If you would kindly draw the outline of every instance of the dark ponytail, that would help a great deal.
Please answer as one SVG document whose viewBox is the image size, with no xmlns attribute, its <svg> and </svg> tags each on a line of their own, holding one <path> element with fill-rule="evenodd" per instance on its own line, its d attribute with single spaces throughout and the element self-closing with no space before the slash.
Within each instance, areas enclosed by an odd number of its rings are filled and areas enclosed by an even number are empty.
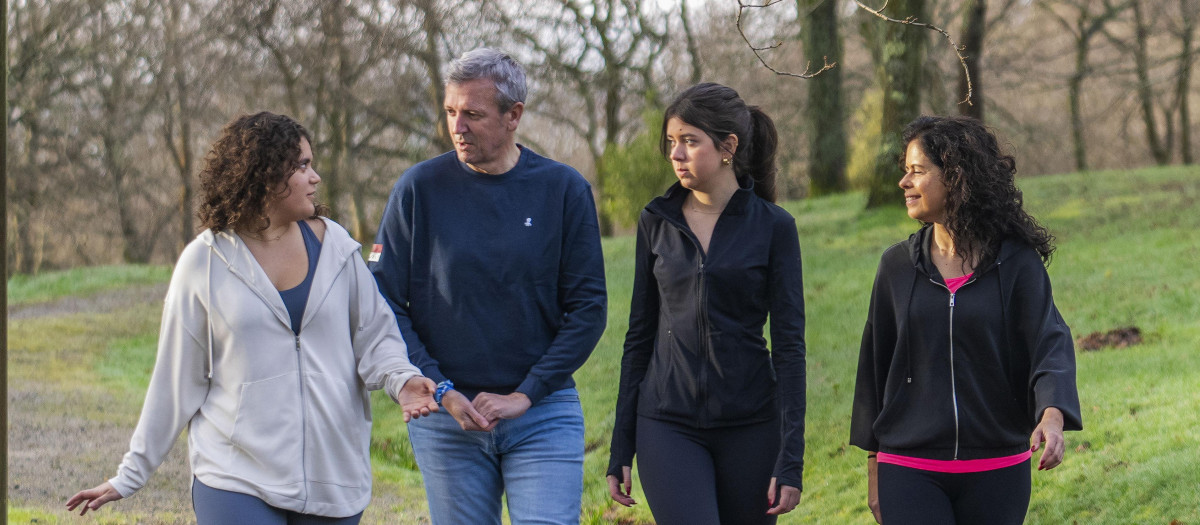
<svg viewBox="0 0 1200 525">
<path fill-rule="evenodd" d="M 674 117 L 705 132 L 718 148 L 731 133 L 737 137 L 739 145 L 733 156 L 732 165 L 735 175 L 740 179 L 746 177 L 753 179 L 755 192 L 759 197 L 771 202 L 775 202 L 777 132 L 773 121 L 756 106 L 747 106 L 735 90 L 723 85 L 712 83 L 701 83 L 686 89 L 675 98 L 664 113 L 660 143 L 660 148 L 664 156 L 669 156 L 669 147 L 666 137 L 667 122 Z"/>
<path fill-rule="evenodd" d="M 735 172 L 738 176 L 748 175 L 755 180 L 755 192 L 762 198 L 771 202 L 776 201 L 776 176 L 777 170 L 775 161 L 778 138 L 776 128 L 771 118 L 757 106 L 748 107 L 751 117 L 752 131 L 748 143 L 735 154 L 734 164 Z"/>
</svg>

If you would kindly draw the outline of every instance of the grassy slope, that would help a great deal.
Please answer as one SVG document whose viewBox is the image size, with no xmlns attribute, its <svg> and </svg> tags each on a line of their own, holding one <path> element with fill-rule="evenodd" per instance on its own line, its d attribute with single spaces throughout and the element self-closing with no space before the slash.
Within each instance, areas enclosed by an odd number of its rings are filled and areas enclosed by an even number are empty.
<svg viewBox="0 0 1200 525">
<path fill-rule="evenodd" d="M 1133 324 L 1142 328 L 1147 342 L 1131 349 L 1078 354 L 1080 395 L 1084 406 L 1085 432 L 1069 433 L 1066 465 L 1049 472 L 1035 472 L 1029 523 L 1200 522 L 1200 465 L 1195 460 L 1195 445 L 1200 439 L 1200 388 L 1196 387 L 1200 361 L 1191 358 L 1200 339 L 1200 270 L 1200 214 L 1196 213 L 1200 184 L 1193 169 L 1167 168 L 1044 177 L 1022 181 L 1028 208 L 1058 236 L 1060 250 L 1050 268 L 1059 307 L 1077 335 Z M 845 445 L 858 342 L 875 265 L 882 250 L 916 229 L 899 208 L 862 212 L 863 195 L 852 194 L 785 204 L 798 220 L 804 257 L 808 308 L 809 388 L 805 494 L 799 508 L 779 523 L 872 523 L 866 510 L 863 453 Z M 610 295 L 609 327 L 592 358 L 576 376 L 588 424 L 584 506 L 585 523 L 650 522 L 644 503 L 629 511 L 611 506 L 603 480 L 631 283 L 633 239 L 625 237 L 604 240 Z M 414 472 L 403 423 L 384 397 L 376 396 L 373 454 L 378 491 L 401 492 L 402 508 L 370 508 L 366 522 L 417 523 L 424 511 L 419 475 Z M 107 336 L 107 359 L 78 355 L 80 366 L 100 371 L 104 388 L 126 391 L 139 400 L 155 339 L 151 332 Z M 47 348 L 48 341 L 22 344 L 20 323 L 14 322 L 10 359 L 12 374 L 20 374 L 37 365 L 20 354 L 28 347 Z M 32 513 L 46 522 L 57 502 L 18 502 L 20 509 L 10 510 L 10 520 Z M 42 288 L 33 282 L 10 284 L 12 303 L 30 301 L 20 286 Z M 85 374 L 64 372 L 60 380 L 76 380 Z M 91 279 L 85 271 L 66 280 Z M 112 364 L 132 362 L 138 365 L 126 369 Z M 39 330 L 38 338 L 58 337 Z"/>
</svg>

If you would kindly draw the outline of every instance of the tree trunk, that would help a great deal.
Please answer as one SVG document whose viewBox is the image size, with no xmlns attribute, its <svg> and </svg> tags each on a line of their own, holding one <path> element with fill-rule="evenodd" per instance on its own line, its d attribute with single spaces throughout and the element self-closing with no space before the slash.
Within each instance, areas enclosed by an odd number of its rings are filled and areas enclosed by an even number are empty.
<svg viewBox="0 0 1200 525">
<path fill-rule="evenodd" d="M 181 24 L 180 4 L 172 1 L 168 7 L 169 19 L 167 23 L 167 54 L 173 85 L 166 87 L 166 105 L 163 109 L 166 119 L 164 126 L 165 138 L 180 179 L 180 187 L 178 201 L 180 224 L 180 237 L 177 251 L 181 251 L 196 235 L 193 210 L 194 190 L 193 176 L 194 158 L 192 147 L 192 132 L 191 128 L 193 113 L 190 103 L 189 83 L 186 75 L 179 35 Z M 173 86 L 176 97 L 175 104 L 171 103 L 170 92 Z M 178 125 L 179 137 L 174 137 L 176 124 Z"/>
<path fill-rule="evenodd" d="M 920 114 L 920 81 L 927 37 L 926 29 L 887 22 L 882 39 L 881 61 L 877 66 L 877 74 L 884 94 L 881 121 L 880 144 L 876 163 L 870 184 L 867 207 L 871 208 L 888 205 L 900 205 L 903 201 L 903 192 L 897 185 L 900 175 L 897 164 L 904 147 L 901 143 L 902 128 Z M 889 5 L 894 18 L 914 17 L 919 20 L 926 20 L 925 0 L 903 0 Z"/>
<path fill-rule="evenodd" d="M 686 45 L 691 61 L 691 67 L 690 84 L 694 85 L 700 83 L 703 75 L 701 58 L 698 44 L 690 25 L 689 14 L 688 0 L 680 0 L 681 13 L 680 14 L 686 41 Z"/>
<path fill-rule="evenodd" d="M 844 127 L 845 111 L 842 90 L 841 67 L 836 67 L 822 73 L 810 81 L 808 88 L 807 118 L 809 125 L 810 150 L 809 173 L 811 194 L 815 196 L 844 192 L 848 187 L 846 172 L 846 135 Z M 837 11 L 838 3 L 826 0 L 797 0 L 798 10 L 808 12 L 803 25 L 803 34 L 807 61 L 811 64 L 823 64 L 827 61 L 842 63 L 842 45 L 838 27 Z"/>
<path fill-rule="evenodd" d="M 439 15 L 436 10 L 437 3 L 430 0 L 421 0 L 416 3 L 423 14 L 422 21 L 425 37 L 425 48 L 419 55 L 428 73 L 430 81 L 428 90 L 428 95 L 435 115 L 436 125 L 435 145 L 436 153 L 453 150 L 454 146 L 449 130 L 445 113 L 442 109 L 445 102 L 445 95 L 442 74 L 442 60 L 438 48 L 438 41 L 442 35 L 442 29 Z"/>
<path fill-rule="evenodd" d="M 1068 95 L 1075 166 L 1076 171 L 1087 171 L 1088 167 L 1086 155 L 1086 140 L 1084 136 L 1081 103 L 1081 90 L 1083 81 L 1088 73 L 1088 56 L 1090 49 L 1090 43 L 1091 33 L 1081 28 L 1080 38 L 1076 41 L 1075 66 L 1075 71 L 1068 81 Z"/>
<path fill-rule="evenodd" d="M 1192 67 L 1196 51 L 1192 47 L 1195 31 L 1195 14 L 1190 11 L 1187 0 L 1180 0 L 1180 7 L 1182 18 L 1183 32 L 1181 36 L 1181 51 L 1178 61 L 1177 82 L 1176 89 L 1180 119 L 1180 142 L 1181 160 L 1186 166 L 1194 163 L 1191 140 L 1191 119 L 1189 99 Z"/>
<path fill-rule="evenodd" d="M 25 149 L 24 170 L 7 170 L 7 176 L 13 178 L 13 192 L 10 198 L 14 201 L 13 214 L 17 236 L 17 248 L 11 271 L 22 274 L 36 275 L 39 269 L 36 254 L 40 251 L 36 245 L 37 241 L 32 218 L 33 211 L 40 207 L 40 196 L 33 170 L 28 168 L 35 166 L 40 152 L 40 127 L 32 119 L 28 119 L 26 126 L 28 131 Z"/>
<path fill-rule="evenodd" d="M 128 171 L 121 161 L 124 157 L 123 146 L 110 132 L 106 132 L 102 138 L 104 149 L 104 165 L 115 201 L 119 229 L 123 242 L 122 258 L 125 263 L 140 264 L 148 263 L 154 242 L 152 238 L 146 238 L 140 235 L 136 227 L 137 216 L 133 210 L 129 193 L 125 189 L 124 184 Z"/>
<path fill-rule="evenodd" d="M 982 69 L 981 64 L 984 51 L 984 43 L 986 35 L 986 16 L 987 0 L 968 0 L 967 10 L 965 16 L 963 43 L 966 64 L 971 76 L 971 91 L 972 95 L 971 104 L 959 104 L 960 114 L 984 121 L 984 113 L 985 101 L 982 80 Z M 959 97 L 965 96 L 968 91 L 966 72 L 959 70 Z"/>
<path fill-rule="evenodd" d="M 1165 145 L 1159 135 L 1155 114 L 1154 96 L 1149 75 L 1149 64 L 1147 42 L 1149 29 L 1146 24 L 1142 12 L 1142 6 L 1140 0 L 1134 0 L 1131 5 L 1134 17 L 1135 29 L 1135 68 L 1137 83 L 1137 93 L 1142 111 L 1143 121 L 1150 151 L 1158 166 L 1169 164 L 1170 156 L 1169 146 Z"/>
</svg>

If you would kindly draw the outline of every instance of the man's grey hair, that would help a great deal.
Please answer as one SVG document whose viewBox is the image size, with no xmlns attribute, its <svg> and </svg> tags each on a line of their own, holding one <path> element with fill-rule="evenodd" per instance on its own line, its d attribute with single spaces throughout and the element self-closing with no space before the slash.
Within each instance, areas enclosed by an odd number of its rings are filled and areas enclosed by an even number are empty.
<svg viewBox="0 0 1200 525">
<path fill-rule="evenodd" d="M 506 112 L 518 102 L 524 103 L 527 93 L 525 72 L 521 65 L 509 55 L 493 49 L 484 47 L 469 51 L 454 60 L 449 64 L 445 79 L 445 85 L 460 84 L 483 78 L 491 80 L 497 89 L 496 102 L 500 112 Z"/>
</svg>

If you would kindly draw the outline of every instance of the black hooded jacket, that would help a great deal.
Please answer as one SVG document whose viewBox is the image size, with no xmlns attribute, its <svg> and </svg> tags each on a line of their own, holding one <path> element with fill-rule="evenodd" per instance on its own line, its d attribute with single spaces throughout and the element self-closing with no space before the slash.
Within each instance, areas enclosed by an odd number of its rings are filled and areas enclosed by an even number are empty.
<svg viewBox="0 0 1200 525">
<path fill-rule="evenodd" d="M 929 254 L 932 227 L 928 225 L 883 253 L 872 291 L 867 323 L 862 337 L 849 443 L 862 449 L 936 460 L 967 460 L 1010 456 L 1028 450 L 1030 436 L 1046 407 L 1057 407 L 1064 415 L 1064 430 L 1081 430 L 1082 424 L 1076 387 L 1074 349 L 1070 331 L 1055 306 L 1049 277 L 1036 250 L 1012 239 L 1003 242 L 994 260 L 981 262 L 968 282 L 951 295 Z"/>
<path fill-rule="evenodd" d="M 750 181 L 745 181 L 729 202 L 715 226 L 706 256 L 682 215 L 682 205 L 689 192 L 677 184 L 645 207 L 638 224 L 635 270 L 629 326 L 625 343 L 608 474 L 621 478 L 621 467 L 631 465 L 635 452 L 636 419 L 638 415 L 704 429 L 758 423 L 780 417 L 782 444 L 774 472 L 779 484 L 801 488 L 804 445 L 805 381 L 804 305 L 800 248 L 794 219 L 781 208 L 755 195 Z M 769 351 L 762 333 L 769 313 L 772 347 Z"/>
</svg>

